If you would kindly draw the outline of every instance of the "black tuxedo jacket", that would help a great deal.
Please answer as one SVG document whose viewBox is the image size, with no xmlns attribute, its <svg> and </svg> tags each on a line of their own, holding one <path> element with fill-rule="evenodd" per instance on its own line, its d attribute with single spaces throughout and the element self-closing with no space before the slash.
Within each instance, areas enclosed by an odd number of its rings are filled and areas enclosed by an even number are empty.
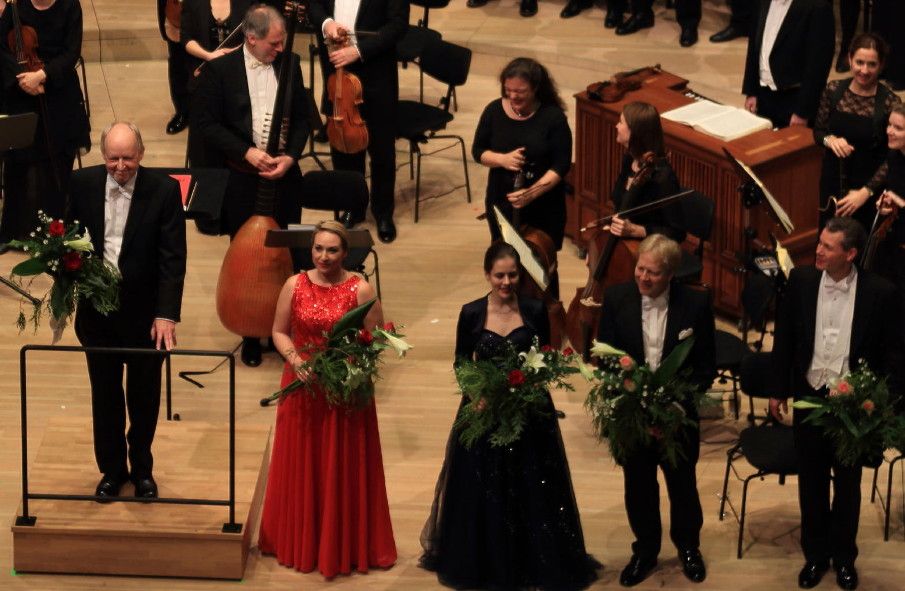
<svg viewBox="0 0 905 591">
<path fill-rule="evenodd" d="M 486 323 L 488 300 L 485 296 L 463 306 L 460 312 L 457 327 L 455 354 L 456 360 L 465 359 L 472 360 L 476 344 Z M 550 338 L 549 320 L 545 306 L 541 301 L 529 298 L 519 297 L 518 304 L 523 323 L 537 334 L 540 346 L 549 344 Z"/>
<path fill-rule="evenodd" d="M 398 74 L 396 62 L 396 44 L 403 37 L 409 26 L 409 2 L 405 0 L 361 0 L 354 28 L 359 31 L 373 31 L 375 35 L 363 35 L 357 38 L 358 49 L 362 59 L 345 68 L 361 78 L 363 87 L 370 93 L 382 93 L 394 101 L 398 100 Z M 314 27 L 319 40 L 323 46 L 322 26 L 325 20 L 333 17 L 334 7 L 334 0 L 312 0 L 309 9 L 310 20 Z M 328 60 L 324 60 L 326 69 L 324 73 L 325 79 L 335 70 Z M 328 110 L 333 106 L 328 104 Z"/>
<path fill-rule="evenodd" d="M 709 293 L 695 291 L 686 286 L 674 283 L 669 288 L 669 299 L 664 344 L 661 360 L 666 358 L 679 343 L 679 334 L 692 328 L 695 342 L 682 368 L 691 368 L 690 380 L 702 390 L 709 388 L 716 375 L 715 350 L 715 326 Z M 608 287 L 605 292 L 596 339 L 623 350 L 639 363 L 644 363 L 645 354 L 643 345 L 641 295 L 636 284 L 632 281 Z M 688 407 L 691 416 L 697 417 L 696 409 Z"/>
<path fill-rule="evenodd" d="M 832 62 L 835 45 L 835 28 L 831 3 L 824 0 L 793 0 L 789 10 L 779 30 L 770 58 L 770 68 L 779 91 L 799 89 L 795 114 L 807 119 L 813 119 L 817 111 L 820 95 L 825 86 Z M 742 92 L 747 96 L 755 96 L 760 86 L 759 61 L 764 31 L 770 0 L 759 0 L 758 11 L 749 40 Z"/>
<path fill-rule="evenodd" d="M 243 49 L 240 48 L 226 55 L 208 62 L 202 71 L 191 111 L 192 129 L 202 136 L 209 161 L 205 165 L 211 167 L 224 167 L 227 161 L 243 162 L 246 151 L 253 146 L 251 103 L 245 70 Z M 310 131 L 299 56 L 292 53 L 293 78 L 292 104 L 287 106 L 290 111 L 291 123 L 284 153 L 298 161 L 303 151 Z M 274 63 L 273 71 L 275 76 L 286 58 L 285 53 L 280 55 Z"/>
<path fill-rule="evenodd" d="M 136 331 L 142 331 L 147 339 L 154 318 L 166 318 L 179 322 L 186 264 L 185 219 L 178 184 L 166 175 L 139 166 L 135 188 L 124 230 L 119 265 L 122 276 L 119 312 L 115 315 L 116 321 L 134 326 Z M 107 172 L 104 166 L 94 166 L 73 172 L 70 184 L 70 208 L 68 219 L 79 221 L 81 225 L 89 230 L 95 250 L 95 256 L 103 256 L 105 187 Z M 79 308 L 76 321 L 77 331 L 81 320 L 104 318 L 86 306 Z"/>
<path fill-rule="evenodd" d="M 813 356 L 818 294 L 822 272 L 812 266 L 795 268 L 792 272 L 777 315 L 772 355 L 775 382 L 774 389 L 778 398 L 798 397 L 813 394 L 806 377 Z M 860 359 L 865 359 L 872 370 L 880 376 L 888 375 L 891 394 L 895 397 L 902 394 L 903 345 L 899 319 L 900 305 L 893 285 L 881 277 L 859 269 L 850 344 L 850 368 L 854 369 Z"/>
</svg>

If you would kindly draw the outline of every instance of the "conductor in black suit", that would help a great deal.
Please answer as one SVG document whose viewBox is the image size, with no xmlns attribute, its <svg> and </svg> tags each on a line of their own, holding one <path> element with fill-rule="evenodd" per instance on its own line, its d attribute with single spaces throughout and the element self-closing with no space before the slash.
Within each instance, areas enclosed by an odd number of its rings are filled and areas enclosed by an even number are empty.
<svg viewBox="0 0 905 591">
<path fill-rule="evenodd" d="M 825 0 L 751 0 L 759 3 L 753 29 L 749 38 L 742 91 L 746 97 L 745 108 L 751 112 L 770 119 L 775 127 L 782 128 L 791 125 L 808 125 L 816 115 L 820 96 L 826 83 L 835 51 L 834 26 L 832 5 Z"/>
<path fill-rule="evenodd" d="M 245 41 L 242 48 L 207 62 L 201 74 L 192 111 L 192 129 L 202 137 L 204 143 L 205 167 L 231 167 L 221 215 L 222 231 L 233 237 L 253 213 L 260 179 L 276 181 L 277 198 L 274 217 L 280 227 L 299 222 L 301 217 L 302 176 L 298 163 L 305 146 L 310 129 L 298 55 L 285 55 L 286 26 L 283 16 L 270 6 L 258 4 L 249 8 L 245 18 Z M 283 153 L 274 156 L 267 154 L 268 125 L 277 95 L 277 72 L 287 60 L 291 60 L 292 102 L 283 107 L 289 111 L 290 124 Z M 257 338 L 244 337 L 241 358 L 246 365 L 256 366 L 261 364 L 261 345 Z"/>
<path fill-rule="evenodd" d="M 820 235 L 814 266 L 798 267 L 792 271 L 776 320 L 773 353 L 776 398 L 770 401 L 771 412 L 778 420 L 788 409 L 786 400 L 790 395 L 796 399 L 808 396 L 827 397 L 829 383 L 857 366 L 862 358 L 877 375 L 890 377 L 889 385 L 892 395 L 901 394 L 902 343 L 898 318 L 900 306 L 894 286 L 880 277 L 858 268 L 855 263 L 864 246 L 865 234 L 863 227 L 852 217 L 837 217 L 829 220 Z M 859 583 L 854 563 L 859 551 L 856 544 L 861 498 L 861 466 L 843 466 L 835 458 L 835 446 L 819 427 L 803 423 L 809 411 L 795 409 L 794 414 L 794 435 L 800 462 L 798 482 L 801 517 L 801 544 L 806 562 L 799 575 L 799 587 L 815 588 L 829 567 L 831 558 L 840 588 L 855 589 Z M 830 503 L 831 472 L 834 495 Z"/>
<path fill-rule="evenodd" d="M 693 334 L 695 341 L 683 367 L 691 370 L 689 379 L 702 390 L 709 388 L 716 374 L 714 318 L 709 295 L 671 281 L 682 258 L 678 243 L 660 234 L 651 234 L 640 243 L 633 282 L 615 285 L 606 290 L 596 339 L 625 351 L 639 363 L 645 362 L 655 369 L 684 338 Z M 693 582 L 702 582 L 706 576 L 706 568 L 699 546 L 703 516 L 696 484 L 695 470 L 699 452 L 699 430 L 697 426 L 685 429 L 678 466 L 674 467 L 663 461 L 658 446 L 637 451 L 628 457 L 623 466 L 625 482 L 625 503 L 630 525 L 636 539 L 632 546 L 632 558 L 619 577 L 622 586 L 633 586 L 644 580 L 656 565 L 662 537 L 657 472 L 658 465 L 663 471 L 670 501 L 670 536 L 677 549 L 684 574 Z M 691 400 L 682 405 L 688 416 L 697 423 L 698 413 Z"/>
<path fill-rule="evenodd" d="M 96 254 L 119 269 L 122 279 L 119 290 L 120 304 L 119 310 L 103 316 L 89 306 L 78 306 L 75 324 L 75 332 L 83 346 L 172 349 L 176 343 L 176 324 L 179 320 L 186 263 L 185 221 L 178 184 L 169 177 L 139 166 L 145 150 L 139 131 L 132 123 L 111 124 L 101 135 L 101 150 L 106 164 L 74 171 L 70 183 L 70 220 L 77 220 L 91 235 Z M 87 362 L 92 394 L 93 431 L 96 461 L 103 475 L 94 494 L 101 498 L 118 496 L 122 484 L 131 479 L 137 497 L 152 498 L 157 497 L 157 486 L 152 475 L 153 462 L 151 447 L 157 425 L 160 397 L 160 369 L 163 356 L 88 353 Z M 125 428 L 127 411 L 130 425 L 127 434 Z"/>
<path fill-rule="evenodd" d="M 378 236 L 383 243 L 392 242 L 396 237 L 396 228 L 393 220 L 395 185 L 395 116 L 398 99 L 398 76 L 395 47 L 408 28 L 409 4 L 408 0 L 311 0 L 309 18 L 322 40 L 340 40 L 342 30 L 352 33 L 359 31 L 366 34 L 351 36 L 351 46 L 330 51 L 328 63 L 323 63 L 325 80 L 340 66 L 361 78 L 363 101 L 361 114 L 367 126 L 369 137 L 367 152 L 370 158 L 371 194 L 371 209 L 377 225 Z M 331 157 L 335 169 L 365 172 L 365 151 L 345 155 L 331 147 Z M 332 113 L 332 105 L 328 101 L 326 108 L 328 115 Z"/>
</svg>

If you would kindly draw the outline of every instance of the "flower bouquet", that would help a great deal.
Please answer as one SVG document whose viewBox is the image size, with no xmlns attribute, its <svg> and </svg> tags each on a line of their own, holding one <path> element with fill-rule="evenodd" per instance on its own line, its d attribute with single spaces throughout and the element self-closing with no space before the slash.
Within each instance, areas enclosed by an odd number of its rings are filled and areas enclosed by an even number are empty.
<svg viewBox="0 0 905 591">
<path fill-rule="evenodd" d="M 581 362 L 579 368 L 583 376 L 593 384 L 585 403 L 592 416 L 593 425 L 599 439 L 606 439 L 614 459 L 621 464 L 636 450 L 655 443 L 660 447 L 663 458 L 672 466 L 677 466 L 678 458 L 684 456 L 680 445 L 684 428 L 696 425 L 687 415 L 682 403 L 690 400 L 698 407 L 710 400 L 699 386 L 688 381 L 685 376 L 687 372 L 678 372 L 694 344 L 694 336 L 689 336 L 678 344 L 655 371 L 647 364 L 640 365 L 625 352 L 595 340 L 590 354 L 602 360 L 604 368 L 592 368 Z"/>
<path fill-rule="evenodd" d="M 103 315 L 118 309 L 120 276 L 118 270 L 104 261 L 103 257 L 94 254 L 94 248 L 87 227 L 81 232 L 78 220 L 68 225 L 61 220 L 54 220 L 39 210 L 38 217 L 41 222 L 25 241 L 13 240 L 8 244 L 25 252 L 31 257 L 16 265 L 11 271 L 11 277 L 33 277 L 45 273 L 51 276 L 53 283 L 48 292 L 35 303 L 29 320 L 20 308 L 17 325 L 21 333 L 29 322 L 33 324 L 36 332 L 45 307 L 51 313 L 51 325 L 55 331 L 55 343 L 79 302 L 86 302 Z"/>
<path fill-rule="evenodd" d="M 378 377 L 378 368 L 381 353 L 390 347 L 402 358 L 412 346 L 405 342 L 392 323 L 387 323 L 371 331 L 362 327 L 366 315 L 377 299 L 365 303 L 345 313 L 334 325 L 331 331 L 325 334 L 327 341 L 323 347 L 309 345 L 300 352 L 308 354 L 308 358 L 298 369 L 299 374 L 310 376 L 304 380 L 298 378 L 266 399 L 273 400 L 302 391 L 315 395 L 322 391 L 329 405 L 354 409 L 365 407 L 374 396 L 374 383 Z"/>
<path fill-rule="evenodd" d="M 577 356 L 571 348 L 561 352 L 548 345 L 540 347 L 536 336 L 529 351 L 519 353 L 511 343 L 500 356 L 488 360 L 460 361 L 455 368 L 455 374 L 462 395 L 468 398 L 469 402 L 462 406 L 453 427 L 459 430 L 459 440 L 468 448 L 488 433 L 490 444 L 495 447 L 506 446 L 518 440 L 531 415 L 545 413 L 549 388 L 575 389 L 564 378 L 570 374 L 578 373 L 578 369 L 571 364 Z"/>
<path fill-rule="evenodd" d="M 827 397 L 806 397 L 793 403 L 793 408 L 811 410 L 804 422 L 820 427 L 835 445 L 836 458 L 842 465 L 853 466 L 863 463 L 873 465 L 882 459 L 882 453 L 886 448 L 900 445 L 905 439 L 902 422 L 896 416 L 886 382 L 871 371 L 863 358 L 855 370 L 830 383 Z"/>
</svg>

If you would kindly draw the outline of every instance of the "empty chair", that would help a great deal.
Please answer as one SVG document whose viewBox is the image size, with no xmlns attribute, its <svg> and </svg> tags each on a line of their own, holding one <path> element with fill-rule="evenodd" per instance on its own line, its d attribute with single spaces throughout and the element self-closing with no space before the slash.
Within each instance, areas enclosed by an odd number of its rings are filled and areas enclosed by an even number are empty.
<svg viewBox="0 0 905 591">
<path fill-rule="evenodd" d="M 703 270 L 703 255 L 705 242 L 709 241 L 713 226 L 715 207 L 713 200 L 699 192 L 695 192 L 679 201 L 684 220 L 684 227 L 687 233 L 695 237 L 698 243 L 693 252 L 689 252 L 683 249 L 681 263 L 675 275 L 676 279 L 683 282 L 700 281 Z"/>
</svg>

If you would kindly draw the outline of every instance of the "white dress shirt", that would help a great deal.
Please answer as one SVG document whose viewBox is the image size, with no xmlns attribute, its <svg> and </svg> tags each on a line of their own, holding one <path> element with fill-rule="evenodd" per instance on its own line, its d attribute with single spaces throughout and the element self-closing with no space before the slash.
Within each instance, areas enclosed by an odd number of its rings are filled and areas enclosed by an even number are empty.
<svg viewBox="0 0 905 591">
<path fill-rule="evenodd" d="M 265 64 L 257 60 L 249 51 L 247 47 L 243 45 L 245 68 L 251 105 L 252 119 L 252 137 L 255 144 L 259 149 L 265 150 L 268 139 L 270 124 L 275 103 L 278 83 L 272 64 Z"/>
<path fill-rule="evenodd" d="M 788 12 L 793 0 L 772 0 L 769 6 L 761 46 L 759 60 L 759 76 L 761 86 L 765 86 L 774 91 L 778 90 L 770 66 L 770 57 L 780 29 Z"/>
<path fill-rule="evenodd" d="M 354 34 L 356 27 L 357 16 L 360 8 L 361 0 L 336 0 L 334 4 L 334 13 L 332 18 L 325 19 L 322 28 L 322 34 L 325 25 L 330 21 L 334 21 L 350 32 L 351 35 L 350 40 L 351 45 L 357 49 L 357 38 Z"/>
<path fill-rule="evenodd" d="M 122 245 L 123 235 L 136 183 L 137 174 L 132 177 L 125 185 L 121 185 L 108 174 L 105 187 L 104 224 L 104 243 L 103 254 L 105 261 L 118 268 L 118 263 Z"/>
<path fill-rule="evenodd" d="M 652 370 L 656 370 L 659 366 L 662 359 L 668 310 L 668 289 L 656 297 L 642 296 L 642 332 L 645 360 Z"/>
<path fill-rule="evenodd" d="M 850 274 L 837 283 L 824 271 L 819 288 L 817 302 L 813 355 L 807 375 L 807 380 L 813 389 L 820 389 L 831 381 L 842 376 L 850 367 L 850 353 L 851 331 L 857 287 L 857 269 L 853 266 Z"/>
</svg>

